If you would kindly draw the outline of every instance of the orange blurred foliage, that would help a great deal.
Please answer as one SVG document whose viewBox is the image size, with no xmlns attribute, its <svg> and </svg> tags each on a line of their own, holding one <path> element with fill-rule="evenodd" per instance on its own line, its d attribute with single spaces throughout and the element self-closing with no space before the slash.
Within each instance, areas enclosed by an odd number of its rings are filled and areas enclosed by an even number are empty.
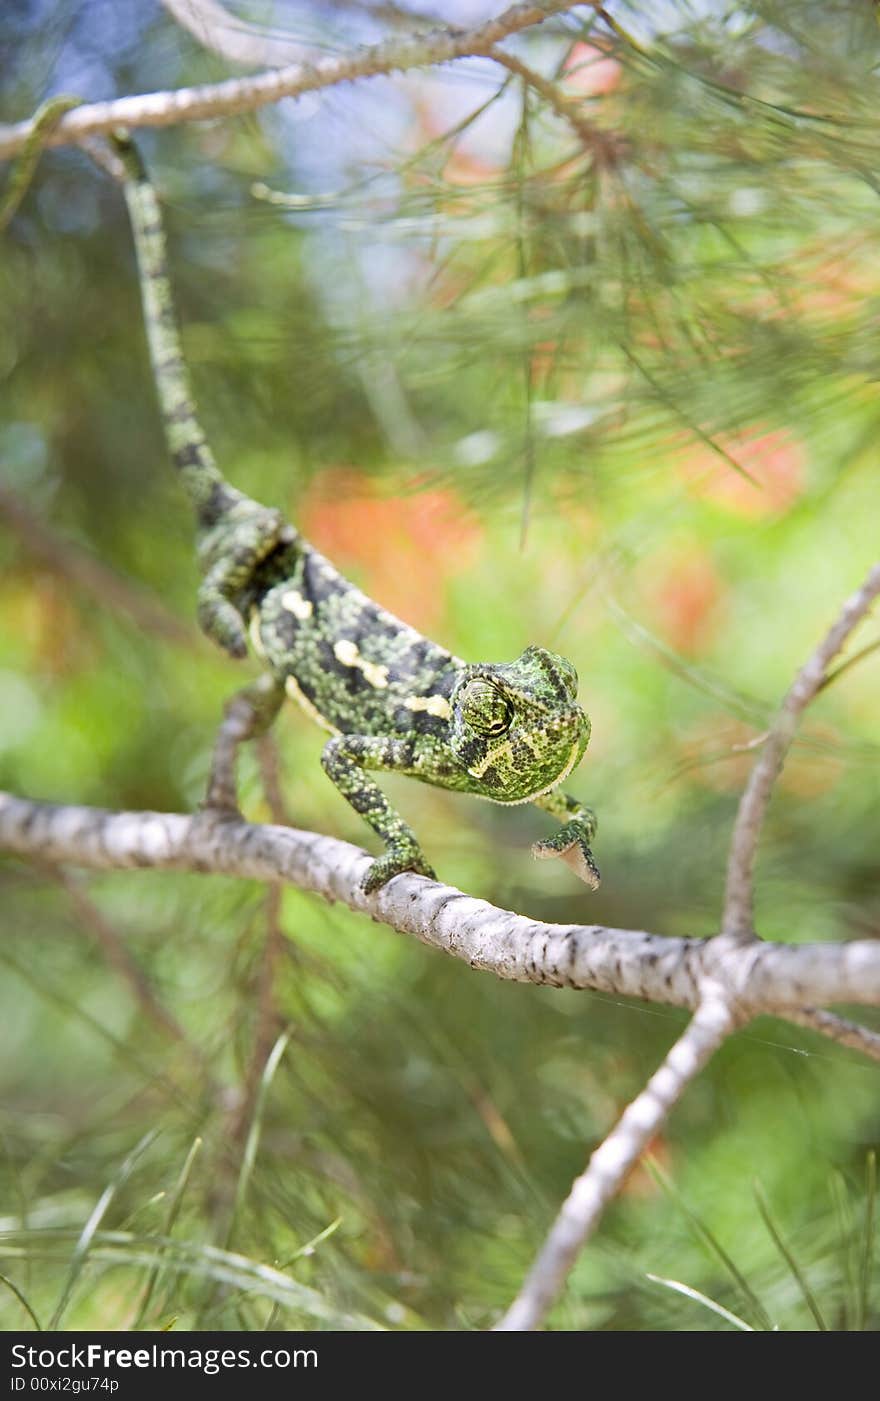
<svg viewBox="0 0 880 1401">
<path fill-rule="evenodd" d="M 470 564 L 482 542 L 482 530 L 451 488 L 434 488 L 394 497 L 383 494 L 379 485 L 352 468 L 335 468 L 321 474 L 299 506 L 304 533 L 342 569 L 355 567 L 366 591 L 385 607 L 429 634 L 444 617 L 444 582 Z"/>
<path fill-rule="evenodd" d="M 784 514 L 804 492 L 806 481 L 806 451 L 803 444 L 786 430 L 777 430 L 756 425 L 736 435 L 716 435 L 715 441 L 749 476 L 741 474 L 707 445 L 695 445 L 682 452 L 677 459 L 678 470 L 693 494 L 710 500 L 734 514 L 751 519 L 758 519 Z"/>
<path fill-rule="evenodd" d="M 447 143 L 447 155 L 442 170 L 442 176 L 450 185 L 482 187 L 490 178 L 499 176 L 501 165 L 484 154 L 478 154 L 474 149 L 475 142 L 472 135 L 469 146 L 460 139 L 454 139 Z M 413 122 L 410 132 L 415 152 L 442 137 L 454 122 L 453 111 L 445 111 L 441 93 L 435 93 L 431 99 L 415 94 L 412 99 Z M 417 182 L 424 182 L 424 176 L 417 175 Z"/>
<path fill-rule="evenodd" d="M 674 776 L 715 792 L 740 793 L 744 787 L 759 748 L 759 737 L 754 728 L 741 721 L 733 720 L 726 711 L 710 711 L 693 722 L 677 738 L 675 746 L 676 763 L 672 770 Z"/>
<path fill-rule="evenodd" d="M 695 544 L 676 549 L 674 554 L 649 560 L 640 572 L 645 582 L 645 594 L 658 630 L 666 641 L 679 652 L 692 655 L 700 653 L 712 639 L 719 619 L 719 604 L 725 592 L 722 581 L 708 552 Z"/>
<path fill-rule="evenodd" d="M 591 44 L 579 41 L 572 46 L 563 66 L 563 86 L 567 91 L 586 97 L 601 96 L 614 90 L 619 86 L 622 71 L 621 66 L 616 60 L 605 55 L 602 50 Z"/>
<path fill-rule="evenodd" d="M 761 747 L 763 734 L 744 722 L 733 721 L 725 711 L 702 715 L 677 741 L 675 775 L 714 792 L 741 793 Z M 796 799 L 811 800 L 832 790 L 844 774 L 845 756 L 841 751 L 839 733 L 828 725 L 810 725 L 796 746 L 779 778 L 779 788 Z"/>
</svg>

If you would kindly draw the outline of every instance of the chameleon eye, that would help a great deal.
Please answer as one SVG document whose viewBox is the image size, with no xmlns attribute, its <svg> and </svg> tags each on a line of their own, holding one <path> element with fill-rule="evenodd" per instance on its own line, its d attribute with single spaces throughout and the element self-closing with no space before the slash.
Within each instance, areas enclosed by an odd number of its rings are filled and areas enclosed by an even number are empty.
<svg viewBox="0 0 880 1401">
<path fill-rule="evenodd" d="M 461 714 L 465 722 L 479 733 L 488 736 L 500 735 L 506 732 L 510 726 L 513 716 L 513 709 L 497 688 L 489 682 L 480 680 L 473 680 L 465 687 L 460 698 Z"/>
</svg>

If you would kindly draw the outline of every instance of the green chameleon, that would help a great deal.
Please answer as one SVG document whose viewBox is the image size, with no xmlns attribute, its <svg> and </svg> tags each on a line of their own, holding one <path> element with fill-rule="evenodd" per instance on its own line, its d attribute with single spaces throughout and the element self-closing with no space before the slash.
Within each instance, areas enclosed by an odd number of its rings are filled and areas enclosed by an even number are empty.
<svg viewBox="0 0 880 1401">
<path fill-rule="evenodd" d="M 320 760 L 331 781 L 385 843 L 385 851 L 369 868 L 362 885 L 369 893 L 406 870 L 434 877 L 415 836 L 372 779 L 370 771 L 402 773 L 442 788 L 473 794 L 501 804 L 533 803 L 565 824 L 555 835 L 532 846 L 535 857 L 561 856 L 592 889 L 600 878 L 589 846 L 597 826 L 594 812 L 558 788 L 581 762 L 590 736 L 590 720 L 577 702 L 578 677 L 571 662 L 541 647 L 529 646 L 514 662 L 466 664 L 378 606 L 349 582 L 282 517 L 231 487 L 219 472 L 198 421 L 180 345 L 166 261 L 165 241 L 158 199 L 131 141 L 121 132 L 113 140 L 125 172 L 125 191 L 135 239 L 147 336 L 169 451 L 196 512 L 198 555 L 203 577 L 198 596 L 198 616 L 203 631 L 236 659 L 246 656 L 248 636 L 267 673 L 231 703 L 218 739 L 206 807 L 237 810 L 233 762 L 237 744 L 268 728 L 287 694 L 330 734 Z"/>
</svg>

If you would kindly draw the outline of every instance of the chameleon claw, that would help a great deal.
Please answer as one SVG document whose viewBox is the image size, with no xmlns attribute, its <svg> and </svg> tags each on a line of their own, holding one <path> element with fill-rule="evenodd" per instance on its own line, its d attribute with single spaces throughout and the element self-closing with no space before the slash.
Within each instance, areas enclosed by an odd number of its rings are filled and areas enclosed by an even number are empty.
<svg viewBox="0 0 880 1401">
<path fill-rule="evenodd" d="M 599 889 L 601 876 L 588 844 L 581 838 L 576 837 L 562 844 L 557 837 L 537 842 L 531 848 L 533 857 L 537 859 L 561 858 L 591 890 Z"/>
</svg>

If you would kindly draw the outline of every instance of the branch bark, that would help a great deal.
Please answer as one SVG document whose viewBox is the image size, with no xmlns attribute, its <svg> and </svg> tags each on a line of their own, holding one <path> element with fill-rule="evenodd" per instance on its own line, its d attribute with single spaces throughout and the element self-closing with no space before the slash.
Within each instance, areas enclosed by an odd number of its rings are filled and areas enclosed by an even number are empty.
<svg viewBox="0 0 880 1401">
<path fill-rule="evenodd" d="M 518 3 L 484 24 L 463 32 L 447 28 L 420 35 L 389 39 L 347 56 L 304 61 L 259 74 L 201 86 L 152 93 L 81 105 L 63 116 L 45 137 L 45 146 L 65 145 L 123 126 L 130 128 L 166 126 L 252 111 L 275 102 L 361 78 L 408 71 L 464 58 L 490 55 L 494 47 L 508 37 L 577 6 L 569 0 L 543 0 L 540 4 Z M 0 159 L 14 156 L 33 136 L 34 119 L 0 127 Z M 580 0 L 594 8 L 593 0 Z"/>
<path fill-rule="evenodd" d="M 96 869 L 170 869 L 290 883 L 372 916 L 375 920 L 503 979 L 577 989 L 588 988 L 697 1010 L 706 979 L 715 981 L 741 1016 L 787 1015 L 787 1010 L 838 1002 L 880 1006 L 880 941 L 868 940 L 840 944 L 788 945 L 754 942 L 744 946 L 729 938 L 675 938 L 629 929 L 545 923 L 507 911 L 442 884 L 411 874 L 398 877 L 377 893 L 366 896 L 358 885 L 370 859 L 361 849 L 327 836 L 205 812 L 190 816 L 154 813 L 112 813 L 93 808 L 36 803 L 0 792 L 0 850 Z"/>
<path fill-rule="evenodd" d="M 848 1019 L 820 1008 L 812 1007 L 799 1008 L 786 1011 L 787 1019 L 861 1053 L 880 1062 L 880 1033 L 860 1025 Z"/>
</svg>

